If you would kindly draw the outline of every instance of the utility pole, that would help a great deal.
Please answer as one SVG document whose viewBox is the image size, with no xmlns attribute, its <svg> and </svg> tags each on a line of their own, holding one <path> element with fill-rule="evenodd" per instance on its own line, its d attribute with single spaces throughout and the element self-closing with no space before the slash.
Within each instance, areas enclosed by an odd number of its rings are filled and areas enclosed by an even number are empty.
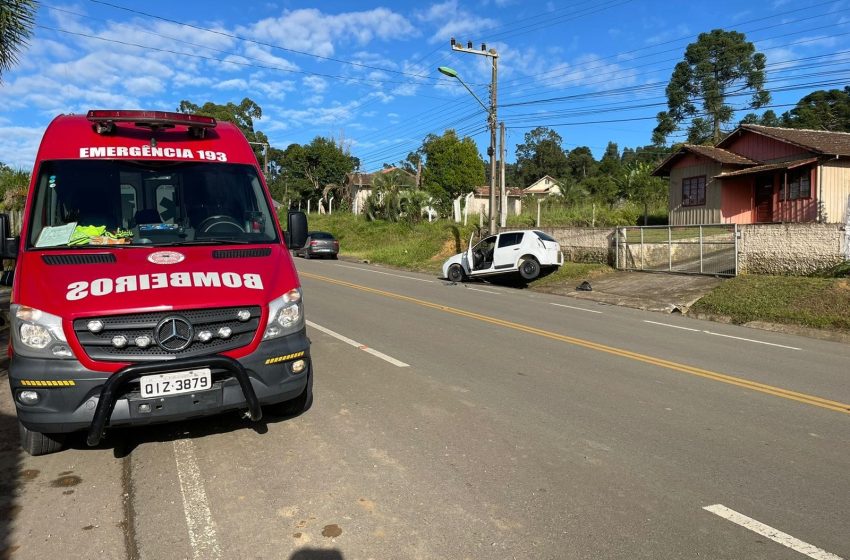
<svg viewBox="0 0 850 560">
<path fill-rule="evenodd" d="M 507 188 L 505 182 L 505 159 L 506 155 L 505 140 L 505 122 L 500 122 L 500 169 L 500 203 L 499 207 L 500 209 L 499 222 L 500 228 L 506 227 L 506 223 L 508 212 L 508 203 Z"/>
<path fill-rule="evenodd" d="M 474 49 L 470 40 L 465 48 L 456 42 L 455 38 L 451 38 L 451 44 L 452 50 L 471 54 L 486 56 L 492 60 L 492 75 L 490 89 L 490 105 L 488 113 L 488 125 L 490 129 L 490 146 L 488 150 L 490 161 L 489 224 L 489 234 L 495 234 L 496 230 L 496 139 L 497 117 L 497 80 L 498 54 L 495 49 L 487 49 L 483 42 L 480 50 Z"/>
</svg>

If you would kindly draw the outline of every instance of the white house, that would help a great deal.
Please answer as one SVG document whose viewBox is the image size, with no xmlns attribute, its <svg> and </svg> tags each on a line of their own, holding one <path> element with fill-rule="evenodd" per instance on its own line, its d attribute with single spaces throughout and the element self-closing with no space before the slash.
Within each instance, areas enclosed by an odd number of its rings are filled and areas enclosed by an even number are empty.
<svg viewBox="0 0 850 560">
<path fill-rule="evenodd" d="M 552 195 L 556 195 L 561 193 L 560 187 L 557 181 L 549 175 L 545 175 L 526 188 L 522 190 L 522 195 L 532 195 L 536 198 L 543 198 Z"/>
</svg>

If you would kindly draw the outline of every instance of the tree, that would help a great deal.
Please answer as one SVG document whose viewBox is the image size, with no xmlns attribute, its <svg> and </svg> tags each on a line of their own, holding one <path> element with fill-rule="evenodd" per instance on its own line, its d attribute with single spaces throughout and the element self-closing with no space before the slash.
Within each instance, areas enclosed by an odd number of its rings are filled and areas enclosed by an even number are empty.
<svg viewBox="0 0 850 560">
<path fill-rule="evenodd" d="M 263 132 L 254 129 L 254 120 L 262 118 L 262 108 L 250 99 L 245 97 L 238 106 L 232 102 L 222 105 L 207 101 L 203 106 L 199 106 L 189 101 L 182 100 L 178 108 L 178 112 L 190 114 L 194 114 L 213 117 L 218 121 L 231 122 L 239 128 L 249 142 L 253 142 L 252 147 L 258 162 L 263 162 L 270 154 L 264 154 L 264 149 L 270 150 L 268 138 Z"/>
<path fill-rule="evenodd" d="M 648 213 L 649 205 L 663 201 L 667 195 L 667 183 L 661 179 L 651 174 L 655 166 L 651 163 L 634 161 L 624 168 L 618 179 L 621 193 L 629 199 L 644 206 L 644 225 L 648 225 Z"/>
<path fill-rule="evenodd" d="M 340 190 L 346 174 L 355 170 L 359 165 L 359 160 L 348 153 L 332 139 L 317 136 L 307 145 L 292 144 L 282 151 L 272 151 L 273 170 L 275 183 L 283 181 L 286 186 L 299 194 L 300 198 L 326 198 L 330 189 Z M 342 193 L 334 198 L 340 201 Z"/>
<path fill-rule="evenodd" d="M 674 151 L 672 147 L 662 147 L 650 145 L 633 148 L 624 148 L 621 158 L 622 165 L 629 165 L 632 161 L 647 162 L 656 165 L 665 159 L 668 155 Z"/>
<path fill-rule="evenodd" d="M 555 131 L 545 127 L 538 127 L 525 134 L 524 143 L 517 146 L 516 151 L 516 165 L 521 187 L 525 188 L 546 175 L 556 178 L 562 178 L 567 176 L 569 172 L 569 166 L 566 155 L 562 147 L 562 139 Z"/>
<path fill-rule="evenodd" d="M 782 125 L 791 127 L 838 132 L 850 132 L 850 86 L 846 86 L 843 90 L 836 89 L 828 90 L 819 90 L 811 93 L 802 98 L 793 109 L 783 114 L 782 119 Z"/>
<path fill-rule="evenodd" d="M 415 179 L 397 167 L 374 174 L 372 182 L 373 192 L 367 197 L 364 208 L 364 212 L 370 220 L 381 219 L 395 222 L 405 218 L 413 223 L 420 219 L 422 209 L 425 204 L 424 194 L 415 190 Z"/>
<path fill-rule="evenodd" d="M 450 204 L 453 199 L 460 195 L 471 192 L 475 187 L 483 184 L 485 180 L 485 165 L 472 138 L 466 137 L 459 139 L 455 131 L 450 129 L 441 136 L 430 134 L 425 138 L 419 152 L 424 161 L 422 176 L 422 183 L 427 191 L 445 204 Z"/>
<path fill-rule="evenodd" d="M 22 210 L 23 208 L 29 186 L 31 176 L 29 172 L 22 169 L 13 169 L 4 164 L 0 163 L 0 206 L 4 211 L 17 210 Z"/>
<path fill-rule="evenodd" d="M 615 205 L 620 197 L 620 189 L 614 177 L 603 175 L 595 175 L 582 180 L 579 184 L 580 188 L 588 192 L 594 199 L 611 207 Z"/>
<path fill-rule="evenodd" d="M 619 174 L 621 169 L 621 159 L 617 142 L 609 141 L 606 148 L 599 165 L 599 172 L 606 175 L 614 176 Z"/>
<path fill-rule="evenodd" d="M 567 166 L 568 164 L 567 174 L 576 180 L 580 182 L 596 174 L 598 164 L 594 158 L 592 152 L 588 146 L 581 146 L 571 150 L 567 156 Z"/>
<path fill-rule="evenodd" d="M 0 80 L 5 71 L 9 70 L 17 63 L 20 50 L 28 45 L 27 41 L 32 35 L 32 30 L 35 23 L 35 16 L 37 9 L 37 3 L 33 0 L 0 0 Z"/>
<path fill-rule="evenodd" d="M 665 144 L 668 136 L 678 129 L 679 125 L 689 119 L 688 141 L 692 143 L 719 142 L 722 137 L 721 127 L 732 119 L 735 108 L 728 103 L 730 97 L 752 94 L 745 108 L 756 109 L 770 103 L 770 93 L 764 89 L 766 57 L 761 53 L 757 53 L 753 44 L 747 41 L 743 33 L 716 29 L 708 33 L 701 33 L 696 41 L 686 48 L 684 59 L 676 65 L 667 88 L 668 110 L 657 114 L 658 125 L 653 132 L 652 141 L 659 146 Z"/>
<path fill-rule="evenodd" d="M 782 120 L 777 116 L 775 112 L 771 110 L 767 110 L 760 116 L 755 113 L 749 113 L 741 120 L 739 124 L 755 124 L 765 126 L 778 127 L 783 126 Z"/>
</svg>

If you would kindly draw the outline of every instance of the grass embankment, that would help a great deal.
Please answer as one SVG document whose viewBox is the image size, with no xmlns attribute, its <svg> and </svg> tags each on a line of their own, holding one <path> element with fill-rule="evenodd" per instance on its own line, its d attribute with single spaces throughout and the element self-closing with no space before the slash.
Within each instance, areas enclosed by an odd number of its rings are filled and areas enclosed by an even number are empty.
<svg viewBox="0 0 850 560">
<path fill-rule="evenodd" d="M 691 307 L 691 312 L 712 314 L 730 317 L 733 322 L 741 324 L 756 321 L 790 324 L 822 329 L 850 331 L 850 278 L 767 276 L 746 275 L 727 280 Z M 850 269 L 843 274 L 850 275 Z"/>
<path fill-rule="evenodd" d="M 811 277 L 769 276 L 747 275 L 727 280 L 691 307 L 692 312 L 726 316 L 736 323 L 759 321 L 791 324 L 824 329 L 850 331 L 850 263 L 845 263 Z M 442 221 L 412 225 L 404 223 L 370 222 L 347 213 L 341 213 L 330 216 L 313 214 L 309 217 L 311 230 L 330 231 L 340 240 L 341 255 L 393 267 L 439 275 L 443 260 L 465 248 L 474 226 L 464 226 Z M 531 284 L 532 288 L 551 288 L 563 284 L 571 289 L 577 281 L 587 280 L 612 272 L 608 266 L 599 264 L 565 263 L 556 273 L 539 279 Z"/>
<path fill-rule="evenodd" d="M 476 226 L 456 224 L 442 220 L 431 223 L 425 222 L 416 224 L 381 222 L 370 222 L 346 212 L 332 215 L 310 214 L 309 219 L 309 229 L 331 232 L 340 240 L 340 255 L 385 265 L 440 275 L 442 263 L 450 256 L 466 249 L 470 236 Z M 609 267 L 598 264 L 564 263 L 563 267 L 555 273 L 535 281 L 533 286 L 543 286 L 576 279 L 586 279 L 602 271 L 610 271 Z"/>
</svg>

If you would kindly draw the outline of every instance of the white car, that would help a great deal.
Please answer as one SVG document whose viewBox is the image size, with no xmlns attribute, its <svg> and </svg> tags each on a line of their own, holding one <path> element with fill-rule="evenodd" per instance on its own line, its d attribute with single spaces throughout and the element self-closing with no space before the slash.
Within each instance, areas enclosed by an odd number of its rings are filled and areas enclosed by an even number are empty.
<svg viewBox="0 0 850 560">
<path fill-rule="evenodd" d="M 453 256 L 444 262 L 442 269 L 443 277 L 453 282 L 460 282 L 469 278 L 511 275 L 518 275 L 525 281 L 535 280 L 544 271 L 554 271 L 563 264 L 563 254 L 557 241 L 546 233 L 536 230 L 520 230 L 518 231 L 505 231 L 498 234 L 489 236 L 474 245 L 471 236 L 468 250 Z"/>
</svg>

